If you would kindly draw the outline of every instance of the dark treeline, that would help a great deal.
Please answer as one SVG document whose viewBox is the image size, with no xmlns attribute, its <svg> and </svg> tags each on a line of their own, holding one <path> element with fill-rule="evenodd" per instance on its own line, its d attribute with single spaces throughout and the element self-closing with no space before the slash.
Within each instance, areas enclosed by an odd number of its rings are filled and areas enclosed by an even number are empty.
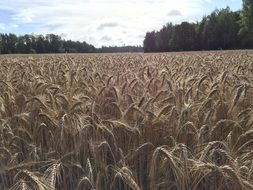
<svg viewBox="0 0 253 190">
<path fill-rule="evenodd" d="M 0 34 L 0 50 L 1 54 L 11 54 L 16 53 L 20 54 L 27 53 L 62 53 L 66 52 L 73 53 L 90 53 L 95 52 L 95 47 L 85 42 L 81 42 L 68 40 L 69 41 L 62 40 L 60 36 L 52 34 L 49 34 L 45 36 L 41 35 L 25 35 L 17 36 L 14 34 Z"/>
<path fill-rule="evenodd" d="M 107 53 L 122 52 L 143 52 L 143 48 L 140 46 L 123 46 L 121 47 L 117 46 L 113 46 L 105 47 L 107 46 L 102 46 L 102 47 L 97 49 L 97 52 L 100 53 Z"/>
<path fill-rule="evenodd" d="M 44 35 L 46 36 L 40 35 L 24 35 L 18 36 L 14 34 L 0 34 L 0 54 L 19 54 L 42 53 L 99 53 L 122 52 L 130 52 L 143 51 L 142 47 L 138 46 L 108 47 L 96 48 L 92 45 L 85 42 L 74 41 L 68 40 L 63 40 L 60 36 L 52 34 Z"/>
<path fill-rule="evenodd" d="M 253 48 L 253 0 L 243 0 L 243 9 L 235 12 L 231 11 L 229 7 L 219 10 L 214 11 L 209 15 L 202 18 L 201 22 L 193 23 L 183 22 L 180 24 L 173 25 L 171 22 L 165 26 L 159 31 L 147 32 L 143 44 L 144 48 L 144 52 L 156 52 L 179 51 L 207 50 L 230 49 L 246 49 Z"/>
</svg>

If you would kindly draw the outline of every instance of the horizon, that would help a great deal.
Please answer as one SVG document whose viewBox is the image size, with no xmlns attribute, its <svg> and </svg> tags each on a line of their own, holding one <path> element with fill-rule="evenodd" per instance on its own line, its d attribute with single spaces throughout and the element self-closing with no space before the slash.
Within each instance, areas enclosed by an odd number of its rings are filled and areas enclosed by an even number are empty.
<svg viewBox="0 0 253 190">
<path fill-rule="evenodd" d="M 177 24 L 184 21 L 191 22 L 201 21 L 202 17 L 209 14 L 216 9 L 220 9 L 229 6 L 231 10 L 236 11 L 242 8 L 242 0 L 225 0 L 221 2 L 217 0 L 193 0 L 195 1 L 179 0 L 175 3 L 171 0 L 159 1 L 143 0 L 136 2 L 132 0 L 126 2 L 113 0 L 76 0 L 71 2 L 66 0 L 39 0 L 35 2 L 30 2 L 27 0 L 10 0 L 6 2 L 0 2 L 0 33 L 13 33 L 17 35 L 32 34 L 41 34 L 43 35 L 52 33 L 61 36 L 64 40 L 84 41 L 95 46 L 97 48 L 104 46 L 142 46 L 146 32 L 160 29 L 164 25 L 170 22 Z"/>
</svg>

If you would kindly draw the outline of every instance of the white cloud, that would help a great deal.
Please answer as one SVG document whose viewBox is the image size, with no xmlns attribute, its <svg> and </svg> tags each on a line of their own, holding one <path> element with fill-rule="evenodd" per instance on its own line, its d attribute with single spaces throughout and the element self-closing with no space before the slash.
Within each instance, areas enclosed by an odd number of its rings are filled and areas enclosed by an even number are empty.
<svg viewBox="0 0 253 190">
<path fill-rule="evenodd" d="M 100 39 L 103 41 L 111 41 L 112 39 L 108 36 L 104 36 Z"/>
<path fill-rule="evenodd" d="M 145 34 L 147 31 L 160 29 L 165 24 L 169 22 L 177 22 L 185 20 L 191 20 L 197 16 L 203 14 L 204 3 L 211 0 L 176 0 L 178 1 L 170 0 L 115 0 L 38 0 L 34 1 L 26 0 L 10 0 L 0 2 L 0 9 L 7 10 L 12 12 L 12 24 L 20 26 L 19 28 L 31 28 L 31 33 L 36 33 L 40 34 L 53 33 L 65 36 L 66 39 L 80 40 L 84 40 L 97 46 L 106 45 L 120 45 L 124 44 L 135 45 L 141 45 Z M 175 15 L 170 15 L 169 13 L 173 13 Z M 3 27 L 0 23 L 0 29 Z"/>
<path fill-rule="evenodd" d="M 14 16 L 13 14 L 13 20 L 18 21 L 16 22 L 27 23 L 32 23 L 36 17 L 36 12 L 34 11 L 37 11 L 31 8 L 24 8 L 26 9 L 22 9 L 18 11 Z"/>
<path fill-rule="evenodd" d="M 173 9 L 169 11 L 167 15 L 170 16 L 181 16 L 182 14 L 179 10 Z"/>
<path fill-rule="evenodd" d="M 100 25 L 99 25 L 97 29 L 100 30 L 104 30 L 106 28 L 110 28 L 122 26 L 118 23 L 114 22 L 106 22 L 108 23 L 104 23 Z"/>
</svg>

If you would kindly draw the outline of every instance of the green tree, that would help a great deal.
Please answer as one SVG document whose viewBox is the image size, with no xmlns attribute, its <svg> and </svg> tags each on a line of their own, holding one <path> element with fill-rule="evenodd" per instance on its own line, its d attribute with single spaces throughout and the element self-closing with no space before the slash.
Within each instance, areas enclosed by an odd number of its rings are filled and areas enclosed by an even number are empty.
<svg viewBox="0 0 253 190">
<path fill-rule="evenodd" d="M 24 36 L 20 36 L 18 37 L 17 48 L 17 52 L 20 53 L 27 53 L 26 51 L 27 47 L 26 49 L 26 44 L 25 37 Z"/>
<path fill-rule="evenodd" d="M 211 14 L 206 17 L 204 25 L 203 36 L 203 43 L 204 49 L 209 50 L 214 50 L 220 48 L 220 44 L 221 37 L 219 33 L 218 27 L 218 10 L 216 10 L 211 13 Z"/>
<path fill-rule="evenodd" d="M 29 53 L 33 51 L 32 48 L 33 50 L 32 46 L 32 42 L 31 35 L 26 34 L 26 35 L 23 36 L 25 45 L 25 53 Z"/>
<path fill-rule="evenodd" d="M 36 41 L 36 52 L 39 53 L 46 53 L 46 48 L 45 45 L 46 47 L 45 40 L 44 36 L 40 35 L 38 35 Z"/>
<path fill-rule="evenodd" d="M 175 26 L 174 29 L 173 36 L 171 44 L 170 44 L 172 49 L 176 51 L 186 51 L 193 50 L 195 46 L 196 34 L 195 28 L 194 24 L 191 24 L 187 22 L 183 22 L 180 24 Z"/>
<path fill-rule="evenodd" d="M 8 53 L 18 53 L 16 51 L 17 41 L 18 39 L 16 35 L 14 34 L 9 34 L 7 38 L 7 42 L 8 44 L 7 45 L 8 49 Z"/>
<path fill-rule="evenodd" d="M 239 13 L 237 12 L 232 12 L 228 6 L 227 8 L 213 11 L 211 14 L 206 17 L 203 18 L 202 21 L 199 26 L 198 35 L 198 39 L 200 40 L 201 44 L 201 49 L 213 50 L 220 49 L 230 49 L 239 48 L 240 46 L 240 40 L 238 36 L 238 34 L 240 27 L 238 23 L 239 19 Z"/>
<path fill-rule="evenodd" d="M 0 55 L 2 53 L 3 49 L 2 39 L 2 35 L 0 33 Z"/>
<path fill-rule="evenodd" d="M 243 8 L 241 12 L 241 19 L 240 21 L 241 29 L 239 33 L 243 41 L 243 45 L 249 48 L 252 48 L 253 46 L 253 0 L 243 0 Z"/>
<path fill-rule="evenodd" d="M 156 52 L 158 50 L 157 47 L 156 39 L 156 35 L 155 31 L 151 31 L 153 32 L 147 32 L 143 43 L 144 52 Z"/>
<path fill-rule="evenodd" d="M 60 36 L 54 35 L 55 34 L 50 34 L 46 36 L 47 41 L 48 39 L 49 45 L 49 52 L 52 53 L 58 53 L 62 51 L 63 43 Z"/>
<path fill-rule="evenodd" d="M 7 40 L 7 34 L 1 34 L 2 48 L 2 49 L 1 53 L 4 54 L 8 53 L 8 49 L 7 44 L 8 43 Z"/>
<path fill-rule="evenodd" d="M 170 44 L 172 37 L 173 29 L 173 25 L 174 24 L 170 23 L 168 24 L 161 29 L 157 34 L 156 43 L 158 50 L 164 52 L 169 51 L 171 50 L 170 45 Z"/>
<path fill-rule="evenodd" d="M 60 36 L 52 34 L 49 34 L 45 36 L 41 35 L 26 34 L 26 35 L 17 36 L 14 34 L 0 34 L 0 53 L 2 54 L 15 53 L 60 53 L 64 52 L 81 53 L 91 53 L 96 52 L 96 48 L 93 46 L 85 42 L 73 41 L 69 40 L 69 41 L 62 40 Z M 119 51 L 126 50 L 126 49 L 119 47 L 115 47 L 115 51 L 121 50 Z"/>
<path fill-rule="evenodd" d="M 218 43 L 219 47 L 220 47 L 223 49 L 233 49 L 240 46 L 240 44 L 238 34 L 240 27 L 238 23 L 239 19 L 239 13 L 237 12 L 232 12 L 228 6 L 226 9 L 222 9 L 218 12 L 217 19 L 217 37 L 220 41 Z"/>
</svg>

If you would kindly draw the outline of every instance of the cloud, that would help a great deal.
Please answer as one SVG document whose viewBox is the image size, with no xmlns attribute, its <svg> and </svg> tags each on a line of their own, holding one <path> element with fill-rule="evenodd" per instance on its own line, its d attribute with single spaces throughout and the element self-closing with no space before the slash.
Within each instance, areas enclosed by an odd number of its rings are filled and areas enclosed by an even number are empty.
<svg viewBox="0 0 253 190">
<path fill-rule="evenodd" d="M 145 35 L 141 35 L 143 34 L 135 36 L 136 39 L 144 39 Z"/>
<path fill-rule="evenodd" d="M 102 30 L 106 28 L 111 28 L 120 26 L 121 25 L 115 22 L 109 22 L 107 23 L 100 24 L 98 28 L 96 29 L 101 30 Z"/>
<path fill-rule="evenodd" d="M 35 17 L 36 19 L 36 11 L 35 13 L 34 9 L 30 8 L 25 8 L 27 9 L 23 9 L 19 11 L 15 14 L 12 16 L 13 20 L 14 20 L 18 22 L 25 23 L 32 23 L 34 19 Z"/>
<path fill-rule="evenodd" d="M 64 38 L 68 39 L 84 41 L 91 43 L 98 47 L 102 45 L 119 45 L 123 44 L 132 45 L 141 45 L 146 32 L 153 30 L 158 30 L 164 25 L 169 22 L 178 23 L 184 21 L 200 19 L 208 11 L 207 7 L 216 8 L 209 5 L 219 1 L 217 0 L 165 0 L 113 0 L 38 0 L 34 1 L 26 0 L 9 0 L 7 1 L 0 1 L 0 5 L 1 9 L 0 14 L 0 29 L 6 32 L 14 32 L 18 34 L 30 33 L 41 34 L 54 33 L 59 35 L 64 34 Z M 225 0 L 225 2 L 230 2 L 234 0 Z M 5 17 L 1 15 L 3 9 Z M 168 13 L 168 7 L 172 9 Z"/>
<path fill-rule="evenodd" d="M 167 13 L 167 16 L 182 16 L 182 14 L 179 10 L 173 9 Z"/>
<path fill-rule="evenodd" d="M 106 41 L 111 41 L 113 39 L 108 36 L 104 36 L 99 40 Z"/>
</svg>

